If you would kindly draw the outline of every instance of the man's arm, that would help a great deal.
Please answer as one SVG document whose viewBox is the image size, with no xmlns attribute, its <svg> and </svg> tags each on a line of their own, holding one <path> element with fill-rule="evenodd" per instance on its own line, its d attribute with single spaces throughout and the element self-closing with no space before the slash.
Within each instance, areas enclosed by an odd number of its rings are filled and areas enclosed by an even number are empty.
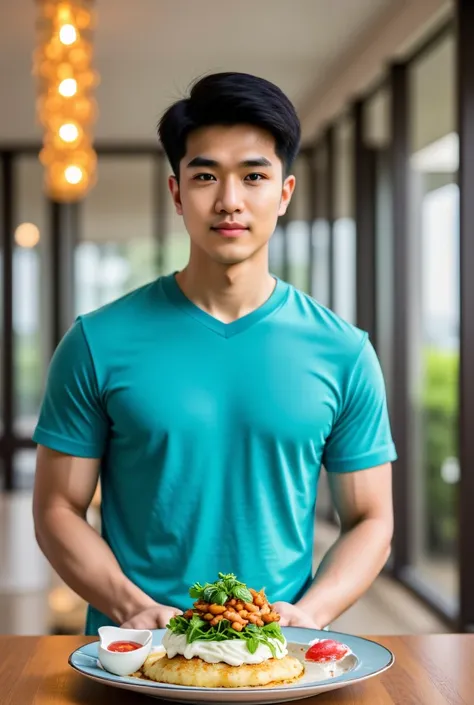
<svg viewBox="0 0 474 705">
<path fill-rule="evenodd" d="M 108 545 L 86 521 L 86 514 L 98 482 L 99 460 L 69 456 L 39 445 L 33 503 L 35 530 L 39 546 L 56 571 L 69 586 L 84 599 L 115 622 L 136 628 L 155 628 L 163 625 L 180 610 L 159 605 L 130 581 L 124 574 Z"/>
<path fill-rule="evenodd" d="M 322 627 L 327 626 L 360 598 L 373 582 L 384 566 L 389 556 L 393 529 L 392 478 L 391 462 L 371 469 L 342 473 L 328 473 L 332 497 L 341 522 L 341 532 L 339 538 L 323 558 L 311 587 L 295 606 L 308 615 L 312 622 Z"/>
</svg>

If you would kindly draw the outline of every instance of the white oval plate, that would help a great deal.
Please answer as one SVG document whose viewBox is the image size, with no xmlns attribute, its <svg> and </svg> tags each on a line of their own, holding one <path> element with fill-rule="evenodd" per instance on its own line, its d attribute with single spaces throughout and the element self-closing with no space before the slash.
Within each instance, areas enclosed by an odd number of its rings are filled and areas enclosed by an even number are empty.
<svg viewBox="0 0 474 705">
<path fill-rule="evenodd" d="M 128 676 L 124 677 L 116 676 L 103 670 L 98 663 L 98 641 L 87 644 L 74 651 L 69 658 L 69 663 L 76 671 L 89 678 L 103 684 L 178 702 L 196 702 L 245 703 L 249 704 L 286 702 L 301 699 L 363 681 L 371 677 L 378 675 L 392 666 L 394 662 L 394 656 L 389 650 L 377 643 L 364 638 L 336 632 L 290 627 L 283 627 L 282 630 L 288 642 L 288 650 L 291 655 L 304 660 L 304 655 L 309 643 L 315 639 L 334 639 L 344 643 L 351 648 L 353 655 L 346 658 L 337 669 L 334 676 L 328 679 L 317 664 L 305 662 L 305 674 L 293 684 L 273 687 L 231 688 L 203 688 L 165 684 Z M 165 629 L 153 630 L 153 647 L 160 647 Z"/>
</svg>

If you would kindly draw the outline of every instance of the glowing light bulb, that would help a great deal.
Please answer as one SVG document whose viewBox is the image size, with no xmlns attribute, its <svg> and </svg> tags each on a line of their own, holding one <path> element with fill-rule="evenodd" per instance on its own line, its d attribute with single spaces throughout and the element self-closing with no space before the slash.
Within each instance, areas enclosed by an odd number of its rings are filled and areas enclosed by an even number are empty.
<svg viewBox="0 0 474 705">
<path fill-rule="evenodd" d="M 64 97 L 71 97 L 75 95 L 77 91 L 77 82 L 74 78 L 63 79 L 58 88 L 58 92 Z"/>
<path fill-rule="evenodd" d="M 72 165 L 66 168 L 64 172 L 65 179 L 69 184 L 74 185 L 79 184 L 83 177 L 83 173 L 80 167 Z"/>
<path fill-rule="evenodd" d="M 36 246 L 40 239 L 40 232 L 37 226 L 32 223 L 26 222 L 18 226 L 15 231 L 15 241 L 18 246 L 25 248 L 32 248 Z"/>
<path fill-rule="evenodd" d="M 77 127 L 74 123 L 66 123 L 61 126 L 59 130 L 59 135 L 61 139 L 65 142 L 72 142 L 76 141 L 79 135 L 79 131 Z"/>
<path fill-rule="evenodd" d="M 60 29 L 59 34 L 59 38 L 61 42 L 65 45 L 71 45 L 76 41 L 77 37 L 77 32 L 75 27 L 71 24 L 64 24 Z"/>
<path fill-rule="evenodd" d="M 59 6 L 57 12 L 57 17 L 60 22 L 66 23 L 70 22 L 71 18 L 71 11 L 69 6 L 63 5 L 64 6 Z"/>
</svg>

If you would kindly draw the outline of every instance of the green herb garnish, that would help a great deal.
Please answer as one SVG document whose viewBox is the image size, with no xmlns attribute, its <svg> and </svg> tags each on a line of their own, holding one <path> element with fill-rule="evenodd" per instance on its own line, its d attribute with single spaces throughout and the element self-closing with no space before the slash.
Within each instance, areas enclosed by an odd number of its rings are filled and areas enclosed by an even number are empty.
<svg viewBox="0 0 474 705">
<path fill-rule="evenodd" d="M 237 580 L 235 574 L 227 574 L 219 573 L 219 580 L 213 583 L 206 583 L 204 586 L 197 582 L 190 588 L 189 593 L 192 598 L 200 600 L 210 604 L 215 604 L 224 605 L 228 599 L 235 598 L 244 602 L 252 602 L 252 596 L 245 584 Z"/>
</svg>

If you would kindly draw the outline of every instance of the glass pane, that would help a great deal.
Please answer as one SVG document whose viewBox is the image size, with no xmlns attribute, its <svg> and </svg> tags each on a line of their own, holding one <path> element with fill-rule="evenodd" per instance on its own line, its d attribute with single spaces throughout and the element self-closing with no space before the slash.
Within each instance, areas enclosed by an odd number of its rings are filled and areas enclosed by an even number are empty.
<svg viewBox="0 0 474 705">
<path fill-rule="evenodd" d="M 308 243 L 310 227 L 308 221 L 298 220 L 292 220 L 287 224 L 286 233 L 288 241 L 289 274 L 288 281 L 301 291 L 308 291 Z"/>
<path fill-rule="evenodd" d="M 286 227 L 289 266 L 288 281 L 302 291 L 307 291 L 309 283 L 309 247 L 310 229 L 308 201 L 308 165 L 305 157 L 301 157 L 296 160 L 293 171 L 296 178 L 296 188 L 288 210 L 288 219 Z"/>
<path fill-rule="evenodd" d="M 14 486 L 16 490 L 29 490 L 33 488 L 36 463 L 36 451 L 32 449 L 25 449 L 16 452 L 14 456 L 13 466 L 14 476 Z"/>
<path fill-rule="evenodd" d="M 334 190 L 335 218 L 333 226 L 334 288 L 334 311 L 350 323 L 356 323 L 356 231 L 354 211 L 353 140 L 353 124 L 351 119 L 345 119 L 337 125 L 335 133 L 334 158 Z"/>
<path fill-rule="evenodd" d="M 459 196 L 457 183 L 458 151 L 455 116 L 455 84 L 454 39 L 450 36 L 413 65 L 410 74 L 411 106 L 411 181 L 410 188 L 412 220 L 410 242 L 411 332 L 411 394 L 414 422 L 411 426 L 413 452 L 414 540 L 414 564 L 421 575 L 442 595 L 455 603 L 458 589 L 458 559 L 457 555 L 458 523 L 456 507 L 459 477 L 457 430 L 458 406 L 459 322 Z"/>
<path fill-rule="evenodd" d="M 316 151 L 314 165 L 316 177 L 314 197 L 316 201 L 316 218 L 312 223 L 313 270 L 311 274 L 312 289 L 311 293 L 323 306 L 329 306 L 330 290 L 330 232 L 327 208 L 327 152 L 326 145 L 322 144 Z"/>
<path fill-rule="evenodd" d="M 147 156 L 127 157 L 101 157 L 99 164 L 98 183 L 85 200 L 82 207 L 80 240 L 75 251 L 75 306 L 77 315 L 97 308 L 154 279 L 157 275 L 157 245 L 154 236 L 154 201 L 158 196 L 154 192 L 153 159 Z"/>
<path fill-rule="evenodd" d="M 190 238 L 185 226 L 183 218 L 176 213 L 173 201 L 169 191 L 166 195 L 166 235 L 165 240 L 166 244 L 164 268 L 166 273 L 170 273 L 179 271 L 185 267 L 189 261 L 190 243 Z"/>
<path fill-rule="evenodd" d="M 37 158 L 24 156 L 17 159 L 14 166 L 16 205 L 14 215 L 15 237 L 13 259 L 14 394 L 14 432 L 22 436 L 30 437 L 36 424 L 47 367 L 51 352 L 51 335 L 49 311 L 49 286 L 50 278 L 48 252 L 49 244 L 49 225 L 47 221 L 46 204 L 42 186 L 43 174 L 42 167 Z"/>
<path fill-rule="evenodd" d="M 284 266 L 284 240 L 285 234 L 283 226 L 279 225 L 278 224 L 270 241 L 269 250 L 269 266 L 271 273 L 280 278 L 283 278 Z"/>
</svg>

